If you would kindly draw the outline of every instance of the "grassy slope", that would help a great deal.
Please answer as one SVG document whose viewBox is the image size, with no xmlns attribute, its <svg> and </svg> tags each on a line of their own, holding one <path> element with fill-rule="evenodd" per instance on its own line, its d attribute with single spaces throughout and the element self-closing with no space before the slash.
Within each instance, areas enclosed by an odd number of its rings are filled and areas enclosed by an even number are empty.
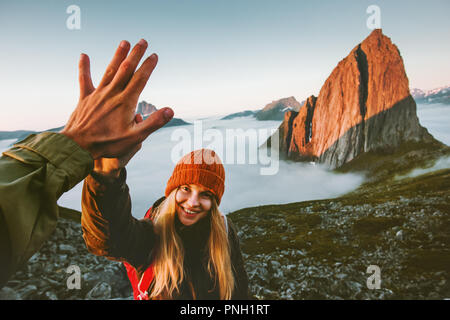
<svg viewBox="0 0 450 320">
<path fill-rule="evenodd" d="M 387 151 L 366 153 L 340 168 L 337 172 L 366 172 L 367 181 L 356 190 L 338 198 L 241 209 L 229 215 L 240 231 L 242 249 L 249 261 L 261 255 L 273 255 L 284 250 L 300 250 L 308 254 L 288 258 L 284 263 L 328 266 L 332 277 L 335 264 L 351 265 L 350 272 L 359 272 L 363 274 L 367 265 L 374 261 L 390 273 L 384 283 L 391 291 L 383 298 L 441 298 L 450 293 L 449 285 L 446 281 L 450 267 L 450 169 L 440 170 L 412 178 L 395 179 L 395 175 L 405 175 L 414 168 L 431 166 L 437 158 L 450 155 L 450 148 L 437 142 L 426 145 L 412 143 L 406 144 L 394 152 Z M 308 294 L 306 298 L 329 298 L 338 296 L 344 298 L 375 298 L 379 296 L 371 295 L 344 293 L 339 289 L 331 292 Z M 434 289 L 410 286 L 404 283 L 416 282 L 422 279 L 430 278 L 443 285 L 431 293 Z M 286 275 L 285 281 L 296 281 L 302 274 Z M 267 285 L 272 292 L 279 292 L 275 286 L 260 281 L 261 286 Z M 279 296 L 262 295 L 263 298 L 279 298 Z M 299 293 L 293 298 L 305 298 Z"/>
</svg>

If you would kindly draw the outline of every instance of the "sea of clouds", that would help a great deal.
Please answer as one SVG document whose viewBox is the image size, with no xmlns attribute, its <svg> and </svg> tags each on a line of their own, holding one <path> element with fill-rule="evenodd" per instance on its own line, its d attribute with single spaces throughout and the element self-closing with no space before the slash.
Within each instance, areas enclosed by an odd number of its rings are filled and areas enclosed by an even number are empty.
<svg viewBox="0 0 450 320">
<path fill-rule="evenodd" d="M 270 167 L 261 163 L 258 158 L 256 164 L 248 164 L 251 139 L 246 139 L 246 155 L 244 164 L 237 164 L 238 149 L 235 143 L 235 162 L 227 162 L 226 158 L 229 151 L 224 142 L 222 150 L 213 149 L 221 156 L 225 169 L 225 192 L 221 201 L 220 208 L 225 214 L 242 208 L 270 204 L 281 204 L 316 199 L 322 199 L 336 197 L 358 187 L 363 181 L 363 177 L 356 174 L 335 174 L 320 166 L 307 163 L 303 164 L 279 161 L 276 173 L 271 175 L 261 175 L 261 169 Z M 132 215 L 140 219 L 152 204 L 163 195 L 168 180 L 173 171 L 176 163 L 183 154 L 173 155 L 173 150 L 179 149 L 180 140 L 172 140 L 176 136 L 173 132 L 183 130 L 190 132 L 192 147 L 186 153 L 199 147 L 194 145 L 194 125 L 163 128 L 152 134 L 143 144 L 142 148 L 130 162 L 127 166 L 127 183 L 129 187 L 132 201 Z M 266 130 L 268 135 L 272 129 L 277 129 L 281 121 L 258 121 L 251 117 L 228 120 L 206 119 L 202 121 L 204 132 L 210 129 L 220 130 L 225 138 L 227 129 L 257 130 L 261 131 Z M 59 205 L 81 210 L 81 183 L 73 189 L 62 196 L 59 201 Z M 211 147 L 206 141 L 202 147 Z M 258 140 L 258 145 L 263 143 Z"/>
<path fill-rule="evenodd" d="M 309 163 L 296 163 L 281 161 L 277 164 L 276 174 L 266 175 L 261 174 L 261 168 L 269 168 L 258 158 L 256 164 L 249 163 L 249 152 L 255 141 L 246 138 L 246 159 L 244 164 L 237 164 L 237 152 L 243 152 L 235 147 L 235 162 L 225 160 L 230 151 L 224 140 L 223 148 L 216 144 L 212 146 L 221 157 L 224 163 L 226 174 L 225 191 L 220 208 L 225 214 L 242 208 L 270 204 L 280 204 L 337 197 L 357 188 L 364 180 L 363 176 L 356 174 L 338 174 L 330 172 L 326 167 Z M 162 128 L 151 135 L 143 144 L 142 148 L 130 162 L 127 166 L 127 183 L 130 189 L 133 216 L 141 218 L 152 204 L 163 195 L 168 180 L 176 163 L 181 156 L 180 147 L 181 143 L 180 136 L 191 136 L 191 150 L 197 149 L 200 145 L 195 141 L 194 125 L 184 125 L 186 126 Z M 450 107 L 442 105 L 418 105 L 417 112 L 420 123 L 437 139 L 450 146 Z M 209 128 L 222 133 L 225 138 L 226 130 L 235 129 L 249 130 L 270 133 L 279 126 L 280 121 L 258 121 L 251 117 L 238 118 L 231 120 L 221 120 L 213 117 L 202 120 L 203 135 Z M 81 210 L 81 196 L 82 182 L 60 198 L 58 204 L 70 208 Z M 448 158 L 444 158 L 425 169 L 416 169 L 413 173 L 417 175 L 428 171 L 450 167 L 450 162 Z M 0 140 L 0 151 L 6 150 L 14 140 Z M 201 142 L 203 147 L 212 147 L 210 140 Z M 257 141 L 258 146 L 262 143 L 261 138 Z"/>
</svg>

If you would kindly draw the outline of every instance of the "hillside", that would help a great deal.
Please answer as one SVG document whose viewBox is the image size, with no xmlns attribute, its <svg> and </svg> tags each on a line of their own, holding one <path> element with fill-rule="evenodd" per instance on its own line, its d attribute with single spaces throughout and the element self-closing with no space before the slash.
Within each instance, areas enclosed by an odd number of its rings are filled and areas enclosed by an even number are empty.
<svg viewBox="0 0 450 320">
<path fill-rule="evenodd" d="M 441 156 L 450 156 L 450 148 L 438 143 L 426 145 L 410 145 L 389 154 L 385 152 L 369 153 L 355 159 L 339 171 L 364 172 L 369 179 L 360 188 L 343 196 L 332 199 L 247 208 L 228 214 L 238 228 L 253 294 L 259 299 L 437 299 L 450 298 L 449 268 L 450 260 L 450 169 L 439 170 L 415 177 L 399 179 L 394 177 L 405 175 L 417 166 L 428 167 Z M 381 269 L 381 288 L 374 290 L 367 289 L 366 282 L 370 274 L 365 273 L 369 265 L 378 265 Z"/>
</svg>

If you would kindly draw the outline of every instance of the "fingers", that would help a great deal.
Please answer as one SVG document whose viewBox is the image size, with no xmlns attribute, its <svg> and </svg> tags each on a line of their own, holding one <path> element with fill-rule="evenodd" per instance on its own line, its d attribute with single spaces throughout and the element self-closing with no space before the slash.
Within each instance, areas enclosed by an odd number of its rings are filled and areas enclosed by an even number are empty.
<svg viewBox="0 0 450 320">
<path fill-rule="evenodd" d="M 157 54 L 153 54 L 146 59 L 138 70 L 134 74 L 126 87 L 124 93 L 129 99 L 137 101 L 149 78 L 156 66 L 158 59 Z"/>
<path fill-rule="evenodd" d="M 152 113 L 147 119 L 141 122 L 136 124 L 135 129 L 138 137 L 138 141 L 141 142 L 145 140 L 150 134 L 162 127 L 171 120 L 174 114 L 173 110 L 170 108 L 164 108 Z"/>
<path fill-rule="evenodd" d="M 79 75 L 80 95 L 80 99 L 84 98 L 85 97 L 94 91 L 95 89 L 92 83 L 91 75 L 90 70 L 90 62 L 89 57 L 85 54 L 81 54 L 79 62 Z"/>
<path fill-rule="evenodd" d="M 122 61 L 111 83 L 112 86 L 120 91 L 127 85 L 133 74 L 138 64 L 145 52 L 148 46 L 147 42 L 142 38 L 134 47 L 131 52 L 126 59 Z"/>
<path fill-rule="evenodd" d="M 102 79 L 98 87 L 102 87 L 107 85 L 111 82 L 120 66 L 123 61 L 127 56 L 130 46 L 129 42 L 125 40 L 121 42 L 114 55 L 113 58 L 108 66 Z"/>
</svg>

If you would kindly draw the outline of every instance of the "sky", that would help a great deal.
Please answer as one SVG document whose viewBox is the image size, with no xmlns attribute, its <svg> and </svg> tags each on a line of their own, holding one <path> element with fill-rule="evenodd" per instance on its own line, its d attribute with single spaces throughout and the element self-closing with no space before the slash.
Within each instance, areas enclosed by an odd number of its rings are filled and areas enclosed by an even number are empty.
<svg viewBox="0 0 450 320">
<path fill-rule="evenodd" d="M 380 19 L 382 31 L 399 47 L 411 86 L 426 90 L 450 84 L 450 21 L 448 17 L 450 2 L 446 0 L 416 1 L 335 0 L 321 1 L 214 0 L 80 1 L 1 1 L 0 3 L 0 30 L 1 38 L 0 63 L 0 131 L 20 130 L 43 130 L 64 125 L 77 104 L 79 91 L 77 73 L 80 53 L 89 54 L 94 87 L 99 82 L 118 44 L 125 39 L 134 45 L 141 37 L 149 41 L 146 57 L 155 51 L 159 57 L 158 65 L 140 98 L 161 108 L 168 106 L 174 109 L 176 117 L 185 119 L 259 109 L 274 100 L 293 95 L 300 102 L 312 94 L 317 95 L 322 85 L 333 69 L 354 47 L 371 33 L 366 23 L 370 15 L 366 11 L 371 4 L 380 7 Z M 80 7 L 80 29 L 69 30 L 66 23 L 71 14 L 65 11 L 72 5 Z"/>
</svg>

